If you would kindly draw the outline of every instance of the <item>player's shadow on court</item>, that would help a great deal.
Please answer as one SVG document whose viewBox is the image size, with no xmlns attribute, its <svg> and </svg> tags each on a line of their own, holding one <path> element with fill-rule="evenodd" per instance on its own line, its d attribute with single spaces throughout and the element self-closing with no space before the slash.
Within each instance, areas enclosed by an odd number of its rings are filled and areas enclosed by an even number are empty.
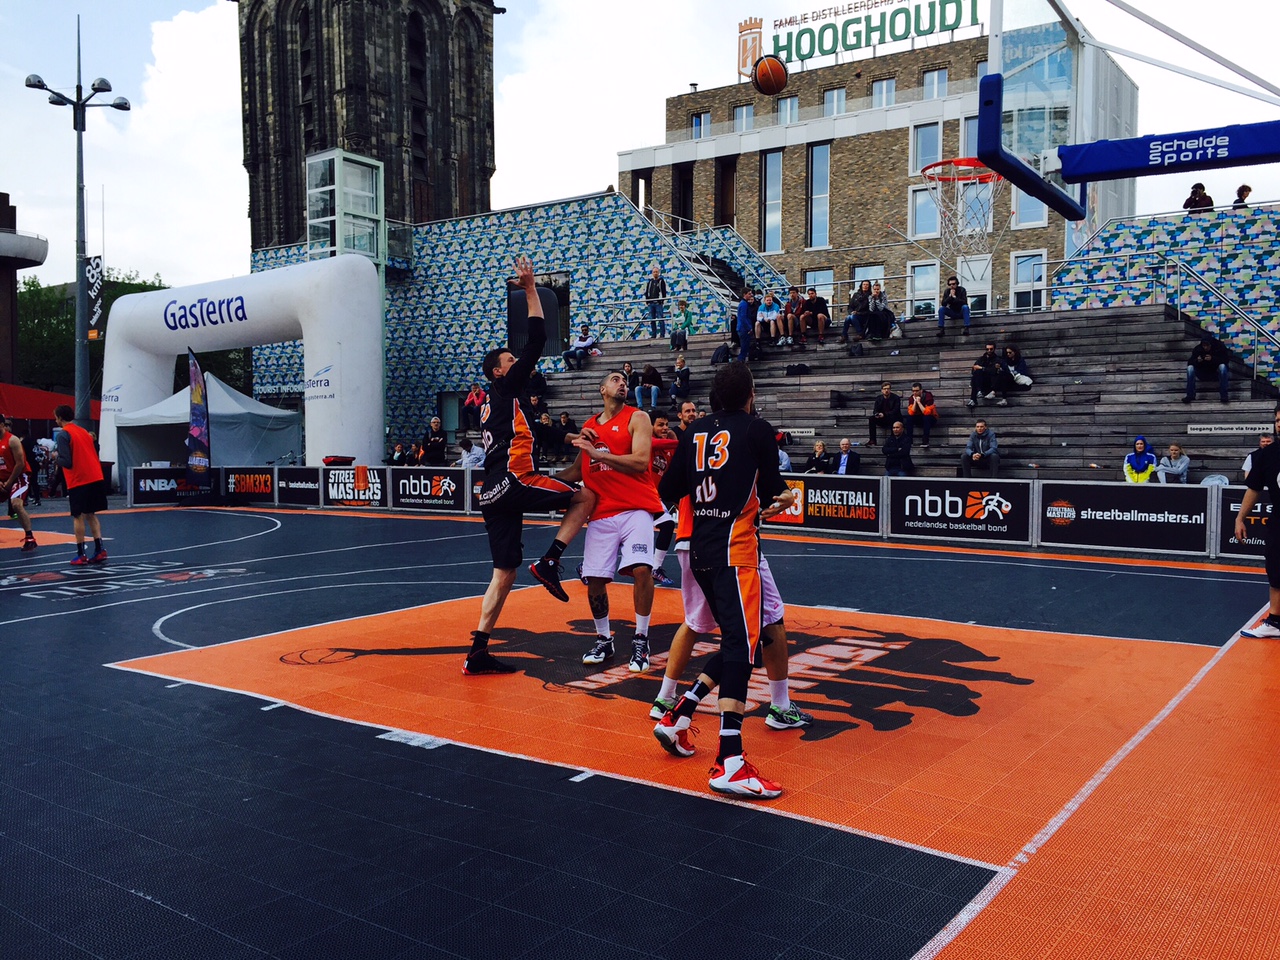
<svg viewBox="0 0 1280 960">
<path fill-rule="evenodd" d="M 865 628 L 814 621 L 790 634 L 791 697 L 801 708 L 816 714 L 815 723 L 801 732 L 802 740 L 823 740 L 865 724 L 878 731 L 898 730 L 910 724 L 918 710 L 929 710 L 955 717 L 975 716 L 983 693 L 968 684 L 1030 685 L 1034 681 L 1002 670 L 970 666 L 976 663 L 995 664 L 999 659 L 960 641 L 945 638 L 869 633 Z M 583 665 L 581 657 L 591 645 L 595 630 L 590 620 L 572 622 L 573 633 L 503 629 L 504 639 L 493 643 L 492 649 L 554 693 L 635 701 L 638 713 L 648 713 L 676 627 L 664 624 L 651 629 L 650 640 L 655 653 L 650 674 L 632 674 L 627 668 L 629 624 L 617 623 L 615 658 L 598 665 Z M 280 656 L 280 663 L 302 666 L 333 665 L 368 656 L 466 656 L 469 644 L 438 647 L 373 648 L 309 648 Z M 691 682 L 711 654 L 704 652 L 692 657 L 684 679 Z M 834 627 L 836 636 L 824 636 L 807 631 Z M 754 712 L 764 714 L 767 703 Z"/>
</svg>

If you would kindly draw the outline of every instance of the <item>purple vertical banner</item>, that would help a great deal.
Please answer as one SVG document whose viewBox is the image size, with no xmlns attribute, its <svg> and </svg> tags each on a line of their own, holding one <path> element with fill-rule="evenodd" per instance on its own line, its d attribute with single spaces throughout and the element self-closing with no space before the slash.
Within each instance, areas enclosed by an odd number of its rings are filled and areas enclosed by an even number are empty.
<svg viewBox="0 0 1280 960">
<path fill-rule="evenodd" d="M 190 383 L 190 411 L 187 443 L 188 453 L 186 479 L 188 486 L 210 489 L 210 442 L 206 388 L 205 381 L 194 352 L 189 348 L 188 352 Z"/>
</svg>

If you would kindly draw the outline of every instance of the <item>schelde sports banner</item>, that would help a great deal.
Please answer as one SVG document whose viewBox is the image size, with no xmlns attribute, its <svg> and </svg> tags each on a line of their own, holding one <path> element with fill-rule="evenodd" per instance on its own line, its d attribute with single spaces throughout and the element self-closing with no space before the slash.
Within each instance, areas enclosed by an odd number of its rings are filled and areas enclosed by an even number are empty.
<svg viewBox="0 0 1280 960">
<path fill-rule="evenodd" d="M 950 480 L 931 478 L 891 478 L 889 500 L 890 534 L 896 536 L 1030 543 L 1031 481 L 976 478 L 969 480 Z"/>
<path fill-rule="evenodd" d="M 1058 153 L 1062 163 L 1061 174 L 1066 182 L 1073 183 L 1210 169 L 1231 165 L 1272 163 L 1280 160 L 1280 120 L 1260 123 L 1229 126 L 1170 135 L 1147 136 L 1115 141 L 1103 141 L 1058 147 Z"/>
<path fill-rule="evenodd" d="M 1041 543 L 1048 545 L 1089 546 L 1156 552 L 1207 553 L 1208 503 L 1210 488 L 1198 486 L 1146 484 L 1065 482 L 1045 481 L 1042 485 L 1042 506 Z"/>
<path fill-rule="evenodd" d="M 305 467 L 279 467 L 276 471 L 276 497 L 278 503 L 298 506 L 319 507 L 321 503 L 321 469 Z"/>
<path fill-rule="evenodd" d="M 1272 508 L 1268 494 L 1264 491 L 1250 513 L 1245 519 L 1246 536 L 1243 542 L 1237 540 L 1233 532 L 1246 487 L 1220 487 L 1221 519 L 1218 549 L 1219 554 L 1260 557 L 1264 556 L 1266 529 L 1271 520 Z"/>
<path fill-rule="evenodd" d="M 417 468 L 405 467 L 390 469 L 391 506 L 396 508 L 419 509 L 464 513 L 467 506 L 467 471 L 459 468 Z"/>
<path fill-rule="evenodd" d="M 783 475 L 787 485 L 796 495 L 796 500 L 789 509 L 767 521 L 768 525 L 818 530 L 829 530 L 878 536 L 880 529 L 880 478 L 832 476 L 806 474 L 798 476 Z"/>
<path fill-rule="evenodd" d="M 374 507 L 389 507 L 386 486 L 386 472 L 384 468 L 359 465 L 348 467 L 323 467 L 322 502 L 323 506 Z"/>
</svg>

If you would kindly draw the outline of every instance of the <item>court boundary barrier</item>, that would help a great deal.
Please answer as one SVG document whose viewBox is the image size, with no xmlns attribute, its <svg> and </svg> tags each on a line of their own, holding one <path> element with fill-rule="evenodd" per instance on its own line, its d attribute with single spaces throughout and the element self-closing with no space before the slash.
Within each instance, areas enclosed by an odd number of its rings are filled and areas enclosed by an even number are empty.
<svg viewBox="0 0 1280 960">
<path fill-rule="evenodd" d="M 784 478 L 797 495 L 796 504 L 764 525 L 774 532 L 836 533 L 877 540 L 939 540 L 976 545 L 1076 548 L 1095 551 L 1153 553 L 1195 557 L 1262 557 L 1272 507 L 1265 493 L 1248 518 L 1245 542 L 1236 542 L 1233 524 L 1246 488 L 1239 486 L 1199 486 L 1082 481 L 844 476 L 786 473 Z M 263 505 L 296 507 L 388 509 L 469 516 L 480 514 L 477 498 L 483 471 L 456 467 L 340 466 L 336 467 L 212 467 L 212 491 L 187 487 L 184 468 L 130 468 L 128 505 Z"/>
</svg>

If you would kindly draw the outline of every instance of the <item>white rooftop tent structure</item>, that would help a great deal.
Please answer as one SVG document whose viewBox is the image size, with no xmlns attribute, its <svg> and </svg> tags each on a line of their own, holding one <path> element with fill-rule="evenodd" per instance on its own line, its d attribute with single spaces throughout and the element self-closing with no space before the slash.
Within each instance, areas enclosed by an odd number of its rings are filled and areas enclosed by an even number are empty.
<svg viewBox="0 0 1280 960">
<path fill-rule="evenodd" d="M 211 464 L 219 466 L 260 465 L 301 450 L 301 414 L 263 404 L 232 389 L 212 375 L 206 374 L 211 456 Z M 158 461 L 185 463 L 190 409 L 190 386 L 145 409 L 116 415 L 118 475 L 127 478 L 127 469 Z"/>
</svg>

